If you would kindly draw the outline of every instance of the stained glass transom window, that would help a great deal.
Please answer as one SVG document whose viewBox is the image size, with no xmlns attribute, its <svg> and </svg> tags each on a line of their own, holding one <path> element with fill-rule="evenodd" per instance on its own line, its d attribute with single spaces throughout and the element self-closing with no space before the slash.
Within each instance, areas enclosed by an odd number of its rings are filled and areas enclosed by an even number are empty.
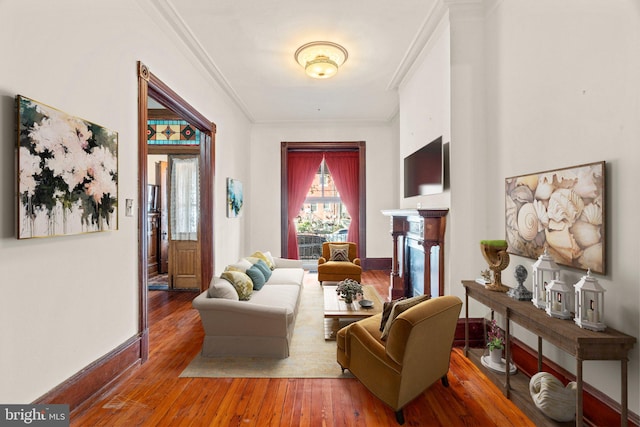
<svg viewBox="0 0 640 427">
<path fill-rule="evenodd" d="M 178 145 L 199 145 L 200 137 L 200 131 L 185 121 L 181 120 L 148 120 L 147 134 L 148 144 L 169 145 L 173 144 Z"/>
</svg>

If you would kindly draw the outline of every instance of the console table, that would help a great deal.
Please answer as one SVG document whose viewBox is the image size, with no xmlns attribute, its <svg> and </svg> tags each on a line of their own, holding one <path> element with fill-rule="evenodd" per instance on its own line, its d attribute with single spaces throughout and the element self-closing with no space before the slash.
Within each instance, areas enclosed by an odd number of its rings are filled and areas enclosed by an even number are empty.
<svg viewBox="0 0 640 427">
<path fill-rule="evenodd" d="M 510 331 L 509 320 L 538 335 L 538 371 L 542 371 L 542 343 L 543 339 L 568 353 L 576 358 L 576 378 L 577 390 L 576 413 L 576 426 L 583 426 L 582 366 L 584 360 L 621 360 L 621 426 L 627 425 L 628 417 L 627 365 L 629 352 L 636 342 L 636 338 L 610 328 L 602 332 L 592 331 L 578 327 L 573 320 L 562 320 L 548 316 L 545 311 L 537 308 L 529 301 L 519 301 L 511 298 L 504 293 L 487 290 L 484 286 L 470 280 L 461 281 L 465 289 L 465 356 L 468 357 L 469 345 L 469 296 L 505 317 L 505 360 L 510 361 Z M 510 398 L 510 375 L 507 369 L 503 393 Z"/>
</svg>

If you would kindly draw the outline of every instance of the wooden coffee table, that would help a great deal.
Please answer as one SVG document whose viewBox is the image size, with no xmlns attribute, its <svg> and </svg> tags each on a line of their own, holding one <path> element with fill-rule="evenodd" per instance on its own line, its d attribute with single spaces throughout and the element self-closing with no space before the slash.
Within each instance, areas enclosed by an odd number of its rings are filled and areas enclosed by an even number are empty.
<svg viewBox="0 0 640 427">
<path fill-rule="evenodd" d="M 363 296 L 356 299 L 350 304 L 346 304 L 342 298 L 336 292 L 337 286 L 324 286 L 324 308 L 325 340 L 335 340 L 340 326 L 340 319 L 347 319 L 352 321 L 356 321 L 382 312 L 383 306 L 383 302 L 373 286 L 369 285 L 363 285 Z M 362 308 L 358 302 L 362 299 L 373 301 L 374 305 L 370 308 Z"/>
</svg>

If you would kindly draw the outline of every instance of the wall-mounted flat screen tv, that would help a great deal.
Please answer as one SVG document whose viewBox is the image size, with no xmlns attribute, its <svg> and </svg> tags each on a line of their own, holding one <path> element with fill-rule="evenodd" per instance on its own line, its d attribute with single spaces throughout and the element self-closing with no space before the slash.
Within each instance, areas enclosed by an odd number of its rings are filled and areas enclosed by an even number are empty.
<svg viewBox="0 0 640 427">
<path fill-rule="evenodd" d="M 403 159 L 404 160 L 404 198 L 422 195 L 429 195 L 442 193 L 445 189 L 446 161 L 448 144 L 443 144 L 442 137 L 439 137 Z"/>
</svg>

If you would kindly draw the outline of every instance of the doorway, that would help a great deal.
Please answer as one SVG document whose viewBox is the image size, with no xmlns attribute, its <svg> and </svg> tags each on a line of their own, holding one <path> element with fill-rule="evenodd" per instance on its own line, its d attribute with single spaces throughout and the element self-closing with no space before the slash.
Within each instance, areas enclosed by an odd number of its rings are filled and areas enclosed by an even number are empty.
<svg viewBox="0 0 640 427">
<path fill-rule="evenodd" d="M 165 108 L 171 111 L 200 131 L 200 143 L 197 148 L 199 159 L 200 193 L 198 210 L 200 223 L 199 233 L 200 253 L 198 257 L 200 261 L 198 286 L 200 290 L 206 290 L 213 275 L 214 267 L 213 233 L 214 229 L 213 202 L 215 151 L 215 124 L 207 119 L 174 91 L 152 73 L 142 62 L 138 62 L 138 214 L 138 256 L 139 322 L 140 358 L 143 363 L 148 359 L 149 351 L 148 300 L 148 273 L 149 247 L 148 243 L 149 225 L 147 205 L 149 201 L 148 162 L 149 149 L 148 142 L 149 99 L 155 100 Z"/>
<path fill-rule="evenodd" d="M 147 157 L 148 197 L 147 209 L 148 229 L 147 245 L 148 247 L 147 278 L 149 290 L 200 290 L 201 284 L 200 198 L 200 154 L 201 132 L 188 122 L 150 98 L 148 102 L 148 153 Z"/>
</svg>

